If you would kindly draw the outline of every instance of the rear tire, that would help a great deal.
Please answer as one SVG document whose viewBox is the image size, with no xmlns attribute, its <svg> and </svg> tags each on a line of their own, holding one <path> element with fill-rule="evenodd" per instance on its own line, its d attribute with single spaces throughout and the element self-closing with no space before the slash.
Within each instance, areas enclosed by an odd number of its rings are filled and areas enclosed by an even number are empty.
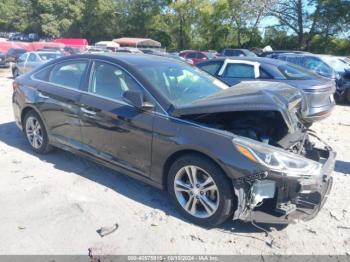
<svg viewBox="0 0 350 262">
<path fill-rule="evenodd" d="M 51 151 L 53 149 L 52 148 L 49 143 L 47 132 L 44 124 L 40 117 L 36 112 L 32 110 L 27 113 L 24 118 L 23 125 L 23 129 L 26 136 L 26 138 L 33 151 L 40 154 L 45 154 Z"/>
<path fill-rule="evenodd" d="M 12 74 L 14 79 L 18 77 L 20 74 L 19 75 L 19 70 L 16 68 L 15 67 L 12 71 Z"/>
<path fill-rule="evenodd" d="M 185 218 L 191 222 L 208 228 L 217 226 L 225 222 L 228 218 L 232 216 L 234 204 L 234 198 L 232 182 L 220 168 L 212 161 L 207 158 L 197 154 L 187 154 L 177 159 L 172 165 L 168 175 L 167 186 L 172 201 L 178 212 Z"/>
</svg>

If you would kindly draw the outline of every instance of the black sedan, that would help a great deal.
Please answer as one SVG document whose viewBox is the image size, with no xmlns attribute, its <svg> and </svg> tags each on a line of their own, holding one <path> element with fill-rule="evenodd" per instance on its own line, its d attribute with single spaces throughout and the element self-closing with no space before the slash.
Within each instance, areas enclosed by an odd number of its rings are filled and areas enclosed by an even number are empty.
<svg viewBox="0 0 350 262">
<path fill-rule="evenodd" d="M 19 57 L 20 56 L 25 53 L 27 52 L 27 50 L 22 48 L 11 48 L 7 51 L 6 56 L 6 64 L 15 63 Z"/>
<path fill-rule="evenodd" d="M 311 218 L 317 214 L 331 188 L 335 154 L 330 147 L 316 148 L 310 140 L 315 134 L 308 134 L 298 118 L 302 97 L 297 89 L 277 83 L 245 85 L 233 89 L 203 71 L 177 60 L 158 56 L 129 54 L 112 54 L 98 55 L 87 54 L 57 59 L 17 78 L 13 84 L 13 108 L 16 121 L 34 152 L 45 153 L 56 147 L 82 155 L 104 165 L 168 191 L 177 210 L 190 221 L 208 227 L 219 225 L 229 218 L 274 223 L 287 223 L 297 218 Z"/>
<path fill-rule="evenodd" d="M 230 58 L 215 59 L 197 64 L 196 66 L 223 81 L 227 84 L 231 86 L 243 81 L 266 81 L 281 82 L 297 88 L 301 90 L 304 96 L 306 102 L 305 107 L 302 113 L 305 124 L 309 125 L 316 121 L 321 120 L 329 116 L 335 104 L 333 95 L 335 91 L 335 86 L 334 82 L 326 78 L 320 76 L 310 71 L 289 63 L 274 59 L 254 57 L 250 58 Z"/>
</svg>

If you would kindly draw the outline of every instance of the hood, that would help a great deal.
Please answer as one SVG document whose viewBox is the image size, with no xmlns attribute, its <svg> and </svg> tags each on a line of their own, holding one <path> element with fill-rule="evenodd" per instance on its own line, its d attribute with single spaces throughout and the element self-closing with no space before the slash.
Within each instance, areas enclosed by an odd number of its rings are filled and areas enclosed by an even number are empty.
<svg viewBox="0 0 350 262">
<path fill-rule="evenodd" d="M 258 81 L 250 82 L 242 82 L 234 86 L 216 94 L 203 99 L 198 100 L 191 104 L 182 106 L 175 107 L 170 113 L 172 115 L 178 117 L 190 115 L 236 111 L 247 111 L 260 110 L 279 111 L 284 114 L 289 111 L 295 108 L 298 110 L 300 109 L 300 103 L 302 100 L 302 96 L 299 90 L 286 84 L 276 82 Z"/>
</svg>

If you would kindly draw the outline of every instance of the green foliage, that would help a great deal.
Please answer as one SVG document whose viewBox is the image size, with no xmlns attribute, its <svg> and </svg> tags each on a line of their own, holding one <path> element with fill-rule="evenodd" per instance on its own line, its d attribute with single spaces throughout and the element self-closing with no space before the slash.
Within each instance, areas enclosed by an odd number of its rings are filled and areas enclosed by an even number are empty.
<svg viewBox="0 0 350 262">
<path fill-rule="evenodd" d="M 304 49 L 319 53 L 349 54 L 350 42 L 348 38 L 350 27 L 350 4 L 340 0 L 185 0 L 0 0 L 0 31 L 14 31 L 35 32 L 43 35 L 55 37 L 85 37 L 92 43 L 124 36 L 135 37 L 148 37 L 159 41 L 169 50 L 196 49 L 204 50 L 213 49 L 219 50 L 226 47 L 238 47 L 249 48 L 259 46 L 271 45 L 275 49 Z M 263 35 L 261 28 L 262 19 L 269 16 L 275 16 L 280 23 L 274 27 L 266 28 Z"/>
<path fill-rule="evenodd" d="M 92 40 L 96 42 L 102 40 L 111 40 L 114 36 L 117 31 L 118 27 L 117 28 L 116 6 L 115 1 L 111 0 L 89 0 L 91 1 L 86 1 L 83 7 L 83 13 L 81 21 L 79 23 L 80 34 L 86 38 Z"/>
<path fill-rule="evenodd" d="M 28 16 L 28 11 L 27 13 L 29 3 L 27 1 L 23 0 L 1 0 L 0 3 L 0 28 L 4 31 L 23 31 L 27 29 Z"/>
</svg>

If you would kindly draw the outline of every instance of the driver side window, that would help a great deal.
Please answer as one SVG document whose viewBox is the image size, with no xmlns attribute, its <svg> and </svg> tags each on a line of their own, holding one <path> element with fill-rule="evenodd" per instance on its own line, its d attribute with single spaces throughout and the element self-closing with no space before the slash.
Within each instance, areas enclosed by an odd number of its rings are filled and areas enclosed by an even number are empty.
<svg viewBox="0 0 350 262">
<path fill-rule="evenodd" d="M 92 73 L 89 88 L 89 92 L 103 97 L 115 100 L 123 100 L 122 96 L 124 92 L 129 90 L 142 92 L 142 89 L 136 81 L 123 70 L 116 66 L 107 63 L 99 62 L 95 62 Z"/>
</svg>

